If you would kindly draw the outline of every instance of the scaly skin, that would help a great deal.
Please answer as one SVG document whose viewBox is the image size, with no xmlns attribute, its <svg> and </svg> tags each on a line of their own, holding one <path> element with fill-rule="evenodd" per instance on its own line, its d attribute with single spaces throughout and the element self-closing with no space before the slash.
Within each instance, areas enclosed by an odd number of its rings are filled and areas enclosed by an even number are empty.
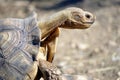
<svg viewBox="0 0 120 80">
<path fill-rule="evenodd" d="M 60 33 L 59 32 L 59 28 L 75 29 L 84 29 L 88 28 L 93 24 L 95 20 L 95 16 L 89 12 L 83 10 L 79 8 L 73 7 L 69 8 L 68 8 L 58 12 L 50 16 L 48 16 L 44 18 L 41 19 L 38 23 L 39 28 L 41 29 L 42 35 L 42 45 L 41 45 L 44 50 L 44 55 L 48 56 L 47 57 L 47 61 L 52 62 L 54 57 L 54 55 L 56 51 L 56 43 Z"/>
<path fill-rule="evenodd" d="M 51 63 L 53 59 L 54 55 L 56 51 L 56 45 L 57 39 L 59 36 L 59 28 L 78 29 L 85 29 L 91 26 L 93 23 L 95 19 L 95 17 L 90 13 L 78 8 L 68 8 L 66 9 L 54 14 L 51 16 L 44 18 L 38 22 L 38 25 L 42 32 L 42 40 L 40 48 L 38 53 L 37 49 L 35 46 L 25 43 L 26 44 L 25 47 L 18 47 L 14 45 L 14 46 L 8 44 L 7 40 L 12 42 L 13 41 L 9 38 L 8 37 L 9 35 L 13 38 L 12 33 L 3 33 L 6 32 L 12 32 L 12 30 L 14 31 L 21 30 L 21 32 L 17 31 L 20 35 L 20 36 L 15 39 L 12 40 L 16 40 L 12 43 L 18 42 L 18 45 L 21 39 L 22 39 L 23 45 L 26 40 L 27 40 L 26 38 L 24 42 L 24 39 L 20 37 L 23 35 L 26 37 L 30 36 L 28 35 L 21 34 L 22 30 L 24 34 L 26 32 L 24 31 L 26 28 L 26 31 L 29 30 L 28 27 L 33 27 L 30 31 L 35 29 L 39 30 L 37 28 L 33 28 L 36 27 L 34 24 L 27 24 L 32 22 L 34 23 L 35 15 L 33 16 L 34 18 L 25 19 L 25 21 L 24 23 L 26 23 L 24 27 L 27 27 L 24 29 L 19 27 L 23 26 L 22 27 L 24 26 L 20 24 L 23 23 L 19 21 L 19 19 L 9 19 L 1 20 L 1 25 L 0 23 L 1 31 L 1 36 L 0 34 L 1 39 L 0 52 L 1 52 L 0 57 L 1 55 L 0 66 L 0 79 L 14 80 L 18 79 L 27 80 L 39 80 L 41 76 L 42 78 L 43 76 L 44 80 L 61 80 L 60 76 L 62 75 L 58 72 L 58 71 L 57 67 L 52 64 Z M 4 58 L 3 52 L 5 52 L 3 48 L 2 47 L 6 48 L 5 44 L 8 45 L 16 50 L 19 49 L 16 53 L 12 53 L 13 56 L 6 55 L 9 56 L 7 59 L 5 56 Z M 31 59 L 32 56 L 33 63 L 28 61 Z M 14 49 L 9 48 L 11 49 L 7 52 L 9 53 L 9 52 Z M 23 69 L 26 71 L 24 72 L 22 68 L 26 68 L 27 66 L 27 69 Z M 19 65 L 16 61 L 16 60 L 19 61 L 20 59 Z M 39 46 L 39 41 L 38 39 L 37 43 Z M 24 56 L 22 55 L 26 54 L 29 56 Z M 17 26 L 21 29 L 16 28 Z M 17 38 L 20 38 L 18 41 L 17 40 Z M 18 52 L 20 54 L 15 54 Z M 37 39 L 36 37 L 35 41 Z M 9 59 L 10 56 L 11 59 Z M 30 57 L 30 59 L 27 58 Z M 20 68 L 19 68 L 17 67 L 22 67 Z M 32 41 L 35 39 L 31 40 Z M 29 54 L 30 52 L 30 56 Z M 29 21 L 30 19 L 30 22 Z M 8 28 L 9 27 L 11 28 Z M 20 57 L 17 57 L 18 56 Z M 23 63 L 24 62 L 26 63 Z M 15 64 L 17 65 L 14 65 Z"/>
</svg>

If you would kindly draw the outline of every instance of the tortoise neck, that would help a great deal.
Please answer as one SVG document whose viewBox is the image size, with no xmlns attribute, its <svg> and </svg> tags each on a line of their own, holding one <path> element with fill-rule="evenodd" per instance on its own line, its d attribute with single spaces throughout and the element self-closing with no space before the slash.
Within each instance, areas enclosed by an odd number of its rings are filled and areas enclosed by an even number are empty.
<svg viewBox="0 0 120 80">
<path fill-rule="evenodd" d="M 42 34 L 42 39 L 46 37 L 47 36 L 52 32 L 58 27 L 60 27 L 60 25 L 61 25 L 67 20 L 67 16 L 66 16 L 64 11 L 59 11 L 61 12 L 58 12 L 48 17 L 42 18 L 39 22 L 38 20 L 38 25 L 41 30 Z"/>
</svg>

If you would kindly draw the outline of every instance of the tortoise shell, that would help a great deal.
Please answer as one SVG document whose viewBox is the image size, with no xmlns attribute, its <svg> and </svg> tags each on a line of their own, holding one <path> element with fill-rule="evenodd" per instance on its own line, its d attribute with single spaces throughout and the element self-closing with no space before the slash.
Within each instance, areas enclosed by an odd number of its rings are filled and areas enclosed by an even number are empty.
<svg viewBox="0 0 120 80">
<path fill-rule="evenodd" d="M 34 61 L 35 61 L 35 57 L 38 53 L 40 42 L 40 31 L 37 25 L 37 21 L 36 14 L 31 15 L 31 16 L 24 19 L 9 18 L 0 20 L 0 80 L 23 80 L 23 79 L 29 70 L 32 66 Z"/>
</svg>

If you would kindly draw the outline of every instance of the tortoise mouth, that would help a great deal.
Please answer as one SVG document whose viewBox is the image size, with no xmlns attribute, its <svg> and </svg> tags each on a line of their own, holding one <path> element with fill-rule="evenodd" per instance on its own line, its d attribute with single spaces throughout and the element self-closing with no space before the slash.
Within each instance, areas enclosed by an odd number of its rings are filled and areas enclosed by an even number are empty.
<svg viewBox="0 0 120 80">
<path fill-rule="evenodd" d="M 86 22 L 81 20 L 80 22 L 71 22 L 71 23 L 74 27 L 76 29 L 86 29 L 90 27 L 94 22 L 94 20 L 92 21 L 86 21 Z"/>
<path fill-rule="evenodd" d="M 83 24 L 93 24 L 95 21 L 95 19 L 94 19 L 90 21 L 81 21 L 83 20 L 79 21 Z"/>
<path fill-rule="evenodd" d="M 91 22 L 81 22 L 84 24 L 93 24 L 95 22 L 93 21 Z"/>
<path fill-rule="evenodd" d="M 68 21 L 63 22 L 65 23 L 59 26 L 62 28 L 75 29 L 85 29 L 90 27 L 94 22 L 94 20 L 90 21 L 84 21 L 80 20 L 76 22 L 67 20 Z"/>
</svg>

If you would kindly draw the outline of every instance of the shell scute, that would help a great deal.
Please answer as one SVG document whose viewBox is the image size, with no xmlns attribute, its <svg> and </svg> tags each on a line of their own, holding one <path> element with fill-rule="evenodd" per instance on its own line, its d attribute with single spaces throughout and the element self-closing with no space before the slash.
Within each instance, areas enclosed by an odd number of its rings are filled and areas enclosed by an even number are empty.
<svg viewBox="0 0 120 80">
<path fill-rule="evenodd" d="M 29 70 L 33 65 L 32 66 L 33 62 L 34 64 L 33 55 L 37 55 L 38 53 L 39 48 L 40 44 L 40 31 L 38 27 L 37 26 L 37 18 L 33 15 L 29 17 L 24 19 L 9 18 L 0 20 L 0 63 L 6 62 L 5 63 L 5 65 L 0 65 L 0 77 L 5 77 L 5 76 L 1 74 L 4 74 L 9 77 L 9 76 L 17 78 L 18 77 L 19 77 L 23 78 Z M 11 80 L 10 79 L 7 79 L 7 80 Z M 11 79 L 12 80 L 14 80 L 15 79 Z"/>
</svg>

